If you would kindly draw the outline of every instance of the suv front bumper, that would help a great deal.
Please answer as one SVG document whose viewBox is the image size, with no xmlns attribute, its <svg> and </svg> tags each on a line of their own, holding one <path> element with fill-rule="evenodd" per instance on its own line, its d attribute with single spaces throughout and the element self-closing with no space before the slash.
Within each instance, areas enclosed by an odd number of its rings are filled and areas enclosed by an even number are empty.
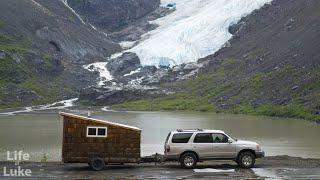
<svg viewBox="0 0 320 180">
<path fill-rule="evenodd" d="M 260 158 L 265 157 L 265 152 L 263 151 L 257 151 L 255 152 L 256 158 Z"/>
</svg>

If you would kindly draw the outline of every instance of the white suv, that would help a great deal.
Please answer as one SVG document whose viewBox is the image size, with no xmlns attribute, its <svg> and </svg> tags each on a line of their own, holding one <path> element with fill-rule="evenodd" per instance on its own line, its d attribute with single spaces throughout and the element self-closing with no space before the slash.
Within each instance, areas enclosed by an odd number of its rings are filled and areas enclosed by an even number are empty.
<svg viewBox="0 0 320 180">
<path fill-rule="evenodd" d="M 254 166 L 256 158 L 260 158 L 265 156 L 265 153 L 261 149 L 260 145 L 255 142 L 238 140 L 233 138 L 224 132 L 219 130 L 205 130 L 198 129 L 194 130 L 179 130 L 173 131 L 169 133 L 166 139 L 165 146 L 165 154 L 166 160 L 179 161 L 183 167 L 188 168 L 192 168 L 196 166 L 197 162 L 205 160 L 233 160 L 239 165 L 244 168 L 250 168 Z"/>
</svg>

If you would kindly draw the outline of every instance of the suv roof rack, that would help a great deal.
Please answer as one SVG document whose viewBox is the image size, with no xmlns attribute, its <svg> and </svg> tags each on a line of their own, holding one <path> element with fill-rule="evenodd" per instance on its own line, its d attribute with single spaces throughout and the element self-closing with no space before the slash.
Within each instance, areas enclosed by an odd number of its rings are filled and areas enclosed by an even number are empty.
<svg viewBox="0 0 320 180">
<path fill-rule="evenodd" d="M 178 129 L 175 131 L 180 132 L 189 132 L 192 131 L 190 132 L 195 131 L 203 131 L 203 129 Z"/>
</svg>

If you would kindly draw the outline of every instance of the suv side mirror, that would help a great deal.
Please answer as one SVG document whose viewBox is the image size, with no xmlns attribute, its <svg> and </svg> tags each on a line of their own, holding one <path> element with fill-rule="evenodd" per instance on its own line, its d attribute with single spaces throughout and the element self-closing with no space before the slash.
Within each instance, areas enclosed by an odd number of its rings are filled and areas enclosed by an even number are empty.
<svg viewBox="0 0 320 180">
<path fill-rule="evenodd" d="M 233 140 L 229 138 L 228 141 L 228 143 L 233 143 Z"/>
</svg>

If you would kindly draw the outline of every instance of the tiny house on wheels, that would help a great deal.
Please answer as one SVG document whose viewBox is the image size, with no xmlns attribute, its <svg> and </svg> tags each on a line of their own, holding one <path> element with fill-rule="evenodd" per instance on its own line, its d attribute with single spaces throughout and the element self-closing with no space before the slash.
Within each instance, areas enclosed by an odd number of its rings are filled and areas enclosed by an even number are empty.
<svg viewBox="0 0 320 180">
<path fill-rule="evenodd" d="M 88 163 L 93 170 L 102 170 L 106 164 L 110 164 L 117 163 L 121 164 L 126 163 L 140 163 L 140 151 L 141 129 L 135 127 L 86 117 L 62 112 L 60 115 L 63 120 L 63 125 L 62 160 L 65 163 Z"/>
</svg>

